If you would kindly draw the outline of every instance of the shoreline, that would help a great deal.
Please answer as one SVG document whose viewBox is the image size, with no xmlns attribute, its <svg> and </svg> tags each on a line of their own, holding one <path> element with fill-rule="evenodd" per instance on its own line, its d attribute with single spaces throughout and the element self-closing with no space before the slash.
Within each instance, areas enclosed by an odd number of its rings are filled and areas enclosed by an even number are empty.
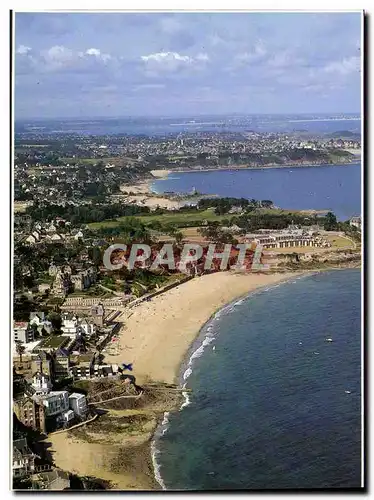
<svg viewBox="0 0 374 500">
<path fill-rule="evenodd" d="M 159 169 L 150 171 L 154 178 L 149 180 L 149 183 L 154 182 L 157 180 L 166 180 L 170 174 L 179 173 L 199 172 L 222 171 L 252 170 L 282 169 L 282 168 L 286 169 L 299 168 L 333 166 L 343 166 L 361 163 L 361 157 L 348 162 L 330 163 L 329 164 L 325 163 L 304 163 L 288 165 L 278 165 L 256 166 L 247 166 L 235 165 L 210 168 L 185 168 L 169 170 L 165 169 Z"/>
<path fill-rule="evenodd" d="M 151 302 L 143 302 L 134 310 L 129 312 L 119 333 L 120 345 L 124 353 L 116 356 L 106 356 L 106 360 L 110 363 L 116 362 L 115 359 L 134 363 L 134 376 L 140 385 L 151 380 L 175 383 L 183 387 L 190 373 L 186 377 L 186 370 L 192 367 L 191 358 L 195 351 L 210 343 L 204 330 L 215 317 L 238 301 L 243 300 L 267 288 L 271 288 L 294 279 L 298 279 L 326 271 L 346 269 L 330 267 L 323 269 L 308 269 L 265 274 L 244 274 L 225 271 L 195 278 L 153 298 Z M 53 443 L 56 465 L 79 475 L 89 475 L 113 481 L 114 486 L 113 490 L 133 490 L 152 491 L 164 488 L 157 457 L 158 453 L 157 444 L 168 422 L 168 413 L 179 410 L 176 405 L 174 408 L 162 411 L 142 439 L 141 462 L 135 467 L 130 465 L 115 474 L 108 470 L 105 458 L 108 453 L 113 453 L 106 432 L 102 437 L 104 444 L 92 443 L 62 435 L 46 438 Z M 135 452 L 134 443 L 124 437 L 123 449 Z M 202 313 L 191 317 L 191 307 L 202 307 Z M 188 393 L 184 392 L 185 400 L 180 409 L 188 404 Z M 175 332 L 174 328 L 179 325 L 180 330 Z M 70 446 L 65 445 L 68 437 Z M 103 457 L 98 463 L 98 455 Z"/>
</svg>

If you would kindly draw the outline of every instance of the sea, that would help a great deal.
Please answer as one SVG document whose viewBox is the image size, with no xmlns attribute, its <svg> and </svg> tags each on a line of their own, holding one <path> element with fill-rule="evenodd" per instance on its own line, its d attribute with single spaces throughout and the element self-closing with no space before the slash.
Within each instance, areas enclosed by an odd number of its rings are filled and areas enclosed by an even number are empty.
<svg viewBox="0 0 374 500">
<path fill-rule="evenodd" d="M 151 186 L 152 190 L 158 193 L 168 192 L 190 193 L 194 188 L 200 193 L 251 199 L 265 200 L 271 200 L 275 205 L 285 209 L 304 209 L 327 210 L 333 211 L 339 220 L 346 220 L 361 213 L 361 165 L 359 161 L 355 163 L 340 165 L 324 165 L 320 166 L 258 169 L 224 170 L 197 172 L 178 172 L 172 173 L 165 179 L 155 181 Z"/>
<path fill-rule="evenodd" d="M 187 357 L 181 371 L 181 384 L 192 391 L 184 393 L 184 402 L 178 410 L 166 414 L 152 444 L 152 451 L 156 477 L 164 490 L 254 490 L 336 488 L 355 488 L 361 485 L 361 275 L 357 268 L 316 273 L 264 288 L 228 305 L 216 313 L 202 329 Z"/>
</svg>

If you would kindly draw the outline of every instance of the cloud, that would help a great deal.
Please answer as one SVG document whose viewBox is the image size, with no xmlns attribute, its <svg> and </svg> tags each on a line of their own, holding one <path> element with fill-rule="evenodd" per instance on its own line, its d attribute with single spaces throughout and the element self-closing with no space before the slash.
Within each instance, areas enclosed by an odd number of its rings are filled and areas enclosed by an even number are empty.
<svg viewBox="0 0 374 500">
<path fill-rule="evenodd" d="M 53 68 L 57 68 L 65 66 L 70 64 L 74 60 L 75 56 L 72 50 L 60 45 L 56 45 L 45 51 L 41 54 L 47 64 Z"/>
<path fill-rule="evenodd" d="M 188 56 L 183 56 L 175 52 L 161 52 L 157 53 L 154 53 L 149 55 L 141 56 L 141 59 L 146 62 L 150 61 L 152 62 L 154 61 L 160 63 L 166 63 L 176 61 L 188 63 L 192 62 L 192 58 Z"/>
<path fill-rule="evenodd" d="M 352 73 L 358 73 L 360 69 L 361 63 L 361 58 L 358 56 L 352 56 L 344 59 L 340 61 L 336 61 L 332 62 L 325 66 L 324 71 L 327 73 L 336 73 L 342 75 L 348 75 Z"/>
<path fill-rule="evenodd" d="M 22 55 L 26 55 L 32 50 L 31 47 L 26 46 L 24 45 L 20 45 L 16 51 L 16 53 Z"/>
<path fill-rule="evenodd" d="M 89 56 L 93 56 L 105 62 L 111 59 L 111 57 L 109 54 L 101 53 L 100 49 L 92 48 L 90 48 L 84 53 Z"/>
</svg>

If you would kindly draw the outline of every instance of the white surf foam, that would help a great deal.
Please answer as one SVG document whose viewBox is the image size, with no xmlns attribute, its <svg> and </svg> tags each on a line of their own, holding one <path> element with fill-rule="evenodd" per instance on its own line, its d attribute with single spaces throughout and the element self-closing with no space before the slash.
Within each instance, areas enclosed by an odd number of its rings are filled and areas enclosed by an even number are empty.
<svg viewBox="0 0 374 500">
<path fill-rule="evenodd" d="M 159 450 L 157 450 L 155 441 L 154 439 L 151 443 L 151 452 L 152 462 L 154 470 L 154 476 L 156 480 L 163 490 L 167 490 L 164 482 L 161 476 L 160 471 L 161 466 L 160 465 L 157 461 L 157 455 L 159 455 Z"/>
<path fill-rule="evenodd" d="M 185 400 L 182 404 L 179 411 L 180 411 L 184 408 L 190 405 L 191 403 L 189 396 L 190 395 L 186 392 L 182 392 L 182 394 L 185 399 Z"/>
<path fill-rule="evenodd" d="M 184 372 L 183 379 L 185 380 L 191 375 L 192 371 L 191 367 L 188 367 L 186 371 Z"/>
</svg>

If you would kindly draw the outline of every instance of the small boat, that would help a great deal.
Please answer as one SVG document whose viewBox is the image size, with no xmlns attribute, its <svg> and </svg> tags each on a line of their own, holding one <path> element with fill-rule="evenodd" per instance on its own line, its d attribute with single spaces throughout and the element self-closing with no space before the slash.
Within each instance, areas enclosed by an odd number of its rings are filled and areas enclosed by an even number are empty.
<svg viewBox="0 0 374 500">
<path fill-rule="evenodd" d="M 331 338 L 326 338 L 325 341 L 328 342 L 333 342 L 333 339 Z"/>
<path fill-rule="evenodd" d="M 213 352 L 216 348 L 216 346 L 213 346 Z"/>
<path fill-rule="evenodd" d="M 351 394 L 351 391 L 347 390 L 345 390 L 346 395 L 347 394 Z"/>
<path fill-rule="evenodd" d="M 320 352 L 316 351 L 312 354 L 319 355 L 319 353 Z"/>
<path fill-rule="evenodd" d="M 302 345 L 304 343 L 300 342 L 299 341 L 299 345 Z"/>
</svg>

